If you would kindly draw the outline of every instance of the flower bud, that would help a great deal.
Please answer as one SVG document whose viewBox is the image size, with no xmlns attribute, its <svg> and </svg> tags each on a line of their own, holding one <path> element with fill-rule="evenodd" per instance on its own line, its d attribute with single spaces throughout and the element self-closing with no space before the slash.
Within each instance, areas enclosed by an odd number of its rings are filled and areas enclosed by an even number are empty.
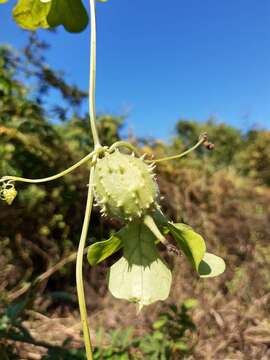
<svg viewBox="0 0 270 360">
<path fill-rule="evenodd" d="M 2 184 L 2 186 L 0 192 L 0 197 L 3 201 L 7 202 L 8 206 L 9 204 L 10 206 L 16 197 L 17 196 L 17 192 L 13 184 L 9 182 Z"/>
</svg>

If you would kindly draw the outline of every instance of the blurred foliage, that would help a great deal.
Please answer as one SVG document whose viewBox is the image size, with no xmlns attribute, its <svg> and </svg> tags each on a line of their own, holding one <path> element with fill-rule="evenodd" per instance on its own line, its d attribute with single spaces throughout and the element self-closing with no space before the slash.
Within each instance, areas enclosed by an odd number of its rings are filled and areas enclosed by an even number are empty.
<svg viewBox="0 0 270 360">
<path fill-rule="evenodd" d="M 270 186 L 270 131 L 265 131 L 251 130 L 247 135 L 246 147 L 244 151 L 239 155 L 238 159 L 241 164 L 241 168 L 240 169 L 242 173 L 247 175 L 255 179 L 261 183 Z"/>
<path fill-rule="evenodd" d="M 12 50 L 3 46 L 0 50 L 0 82 L 1 86 L 0 103 L 0 177 L 7 174 L 35 178 L 40 178 L 57 173 L 76 162 L 90 151 L 93 145 L 89 136 L 90 131 L 88 116 L 80 116 L 74 109 L 74 113 L 70 119 L 61 125 L 48 120 L 42 108 L 45 94 L 44 88 L 59 85 L 52 84 L 42 77 L 40 72 L 36 73 L 40 89 L 40 99 L 34 99 L 28 89 L 20 79 L 22 68 L 18 69 L 25 59 L 21 59 Z M 72 174 L 55 182 L 39 186 L 33 185 L 19 185 L 19 194 L 14 207 L 7 207 L 1 202 L 0 207 L 0 237 L 5 240 L 0 242 L 1 252 L 1 267 L 10 262 L 13 266 L 7 267 L 4 274 L 11 278 L 5 286 L 7 290 L 20 288 L 36 274 L 46 270 L 59 259 L 68 255 L 79 237 L 84 209 L 82 205 L 87 189 L 87 165 Z M 103 142 L 108 144 L 119 139 L 118 133 L 123 121 L 123 117 L 114 117 L 107 115 L 100 115 L 97 120 Z M 64 80 L 60 79 L 60 90 L 65 100 L 73 105 L 73 98 L 77 98 L 78 94 L 74 94 Z M 24 74 L 28 75 L 28 69 L 35 65 L 36 59 L 30 52 L 30 45 L 27 49 L 28 63 Z M 100 226 L 94 235 L 102 236 L 104 232 Z M 1 298 L 5 298 L 5 292 L 1 291 Z M 39 63 L 39 70 L 44 68 Z"/>
<path fill-rule="evenodd" d="M 211 141 L 215 143 L 215 150 L 210 152 L 202 147 L 183 159 L 159 164 L 157 171 L 164 212 L 175 221 L 189 223 L 207 239 L 208 245 L 226 258 L 229 268 L 218 284 L 212 289 L 209 282 L 207 288 L 206 308 L 217 305 L 213 303 L 217 290 L 225 305 L 233 295 L 242 311 L 256 299 L 268 295 L 270 287 L 269 261 L 270 213 L 270 132 L 265 130 L 250 130 L 245 133 L 228 125 L 211 119 L 203 123 L 182 119 L 177 122 L 175 135 L 169 144 L 156 140 L 139 142 L 142 151 L 151 156 L 160 157 L 180 152 L 196 142 L 201 132 L 207 131 Z M 22 320 L 28 317 L 27 312 L 17 313 L 12 307 L 22 303 L 25 309 L 46 313 L 57 307 L 72 309 L 76 300 L 73 257 L 81 230 L 88 176 L 87 166 L 83 166 L 64 178 L 41 186 L 17 184 L 18 196 L 10 207 L 0 202 L 0 359 L 10 359 L 15 346 L 6 339 L 16 335 L 35 343 L 27 329 L 21 328 Z M 36 35 L 31 35 L 29 42 L 21 54 L 7 47 L 0 47 L 0 175 L 16 175 L 34 178 L 49 176 L 66 168 L 88 153 L 94 145 L 91 141 L 88 114 L 82 114 L 81 106 L 87 94 L 76 87 L 67 83 L 63 74 L 48 67 L 44 55 L 47 45 L 39 41 Z M 99 347 L 95 353 L 106 359 L 121 359 L 119 353 L 125 360 L 126 349 L 135 356 L 170 359 L 171 353 L 193 351 L 190 341 L 194 326 L 187 313 L 187 307 L 173 307 L 162 315 L 150 328 L 150 333 L 142 337 L 126 329 L 117 329 L 109 335 L 109 348 Z M 124 123 L 124 117 L 104 114 L 97 117 L 102 144 L 109 145 L 121 138 L 119 133 Z M 102 239 L 109 237 L 120 224 L 109 219 L 100 218 L 96 209 L 93 213 L 90 244 L 93 238 Z M 181 257 L 181 274 L 183 281 L 177 285 L 174 291 L 200 297 L 206 290 L 200 281 L 197 286 L 185 270 L 185 263 Z M 97 297 L 103 298 L 106 291 L 104 277 L 106 264 L 86 272 L 86 278 Z M 83 352 L 79 350 L 48 346 L 48 352 L 43 359 L 83 359 Z M 211 342 L 213 331 L 208 324 L 212 318 L 206 316 L 204 332 L 198 334 L 207 343 Z M 41 274 L 45 274 L 62 261 L 64 265 L 40 282 L 35 281 Z M 230 345 L 230 350 L 235 345 L 248 355 L 250 347 L 241 348 L 242 339 Z M 229 328 L 218 332 L 226 338 L 231 336 Z M 47 106 L 47 100 L 53 94 L 57 103 Z M 262 345 L 253 358 L 263 358 Z M 239 325 L 245 331 L 248 319 Z M 234 358 L 226 353 L 219 358 Z M 172 267 L 177 260 L 169 260 Z M 197 320 L 203 324 L 202 316 Z"/>
<path fill-rule="evenodd" d="M 178 141 L 186 146 L 195 142 L 201 132 L 206 131 L 215 144 L 215 151 L 209 153 L 203 148 L 198 149 L 195 158 L 201 160 L 206 157 L 208 168 L 216 171 L 221 168 L 231 166 L 241 175 L 249 176 L 262 184 L 270 185 L 269 171 L 270 163 L 270 132 L 265 130 L 256 130 L 252 129 L 244 133 L 233 127 L 223 123 L 219 123 L 212 118 L 206 122 L 199 123 L 195 121 L 181 120 L 177 123 L 176 128 L 178 136 L 175 140 L 175 145 Z"/>
<path fill-rule="evenodd" d="M 134 334 L 134 329 L 130 327 L 123 329 L 114 329 L 105 333 L 101 327 L 97 332 L 97 344 L 94 350 L 94 359 L 99 360 L 136 360 L 145 359 L 154 360 L 158 359 L 163 360 L 169 359 L 174 360 L 181 358 L 183 354 L 187 354 L 191 349 L 190 333 L 196 331 L 196 327 L 191 318 L 189 312 L 198 303 L 193 299 L 187 299 L 184 303 L 178 306 L 174 304 L 164 305 L 163 309 L 156 321 L 152 324 L 152 328 L 147 334 L 140 336 Z M 36 341 L 24 325 L 22 321 L 22 315 L 26 306 L 26 301 L 10 304 L 0 319 L 0 340 L 10 340 L 42 347 L 46 349 L 47 354 L 42 357 L 42 360 L 76 360 L 74 359 L 82 360 L 86 359 L 85 354 L 83 349 L 68 349 L 68 341 L 61 346 L 54 346 L 44 341 Z M 3 347 L 1 359 L 5 360 L 4 353 L 7 359 L 18 359 L 15 352 L 9 347 Z"/>
<path fill-rule="evenodd" d="M 176 128 L 177 133 L 186 147 L 193 143 L 197 140 L 199 135 L 205 130 L 208 134 L 210 139 L 214 140 L 215 146 L 215 151 L 207 154 L 210 159 L 211 163 L 215 168 L 220 167 L 227 166 L 233 164 L 235 159 L 235 155 L 244 148 L 245 139 L 239 130 L 228 125 L 223 123 L 217 123 L 214 119 L 210 119 L 205 123 L 200 123 L 193 121 L 181 120 L 177 123 Z M 205 155 L 206 149 L 200 148 L 197 152 L 197 156 L 201 157 Z"/>
<path fill-rule="evenodd" d="M 187 354 L 191 350 L 190 337 L 190 332 L 194 332 L 196 328 L 189 314 L 189 310 L 198 304 L 195 299 L 188 299 L 182 304 L 178 306 L 174 304 L 165 305 L 163 310 L 153 324 L 151 330 L 146 334 L 142 336 L 136 336 L 132 327 L 125 329 L 118 329 L 111 331 L 105 335 L 101 329 L 98 337 L 104 342 L 104 337 L 109 339 L 107 347 L 100 346 L 95 350 L 94 359 L 127 360 L 137 360 L 142 359 L 157 360 L 155 359 L 164 360 L 168 359 L 175 360 L 182 358 L 183 354 Z"/>
</svg>

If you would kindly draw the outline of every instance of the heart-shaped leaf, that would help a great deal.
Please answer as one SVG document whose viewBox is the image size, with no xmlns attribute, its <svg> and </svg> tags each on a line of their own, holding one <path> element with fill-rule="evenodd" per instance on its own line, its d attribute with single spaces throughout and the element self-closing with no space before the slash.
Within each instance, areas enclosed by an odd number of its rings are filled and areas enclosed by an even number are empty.
<svg viewBox="0 0 270 360">
<path fill-rule="evenodd" d="M 47 19 L 48 23 L 50 27 L 56 27 L 62 24 L 66 30 L 70 32 L 80 32 L 84 30 L 87 26 L 89 20 L 87 12 L 81 0 L 51 0 L 51 7 Z"/>
<path fill-rule="evenodd" d="M 198 271 L 199 265 L 205 254 L 206 248 L 204 240 L 201 235 L 195 232 L 191 227 L 181 223 L 175 223 L 167 222 L 167 226 L 171 235 L 173 236 L 179 247 L 189 259 L 193 267 Z"/>
<path fill-rule="evenodd" d="M 104 260 L 122 248 L 123 244 L 123 242 L 121 236 L 121 232 L 123 232 L 123 230 L 120 231 L 113 235 L 107 240 L 97 242 L 89 246 L 88 251 L 87 257 L 89 262 L 91 266 L 93 266 Z"/>
<path fill-rule="evenodd" d="M 155 244 L 155 237 L 149 229 L 144 224 L 134 223 L 127 226 L 125 231 L 124 246 L 124 256 L 110 268 L 109 277 L 109 289 L 113 296 L 133 302 L 138 303 L 140 309 L 144 306 L 159 300 L 165 300 L 169 295 L 171 284 L 171 272 L 163 260 L 159 256 Z"/>
<path fill-rule="evenodd" d="M 24 29 L 29 30 L 35 30 L 39 28 L 48 28 L 49 26 L 47 22 L 47 16 L 50 10 L 51 3 L 45 3 L 38 0 L 19 0 L 13 10 L 13 15 L 14 19 L 18 25 Z"/>
<path fill-rule="evenodd" d="M 199 265 L 198 272 L 200 276 L 205 278 L 210 277 L 215 277 L 221 274 L 225 271 L 226 265 L 223 259 L 213 254 L 206 252 L 202 260 Z"/>
<path fill-rule="evenodd" d="M 156 212 L 154 215 L 155 220 L 163 234 L 166 235 L 169 233 L 173 236 L 182 251 L 183 251 L 190 261 L 192 265 L 197 271 L 201 277 L 214 277 L 219 275 L 224 272 L 226 267 L 225 263 L 222 258 L 207 252 L 205 244 L 204 239 L 189 226 L 185 224 L 175 224 L 168 221 L 164 215 L 160 212 Z"/>
</svg>

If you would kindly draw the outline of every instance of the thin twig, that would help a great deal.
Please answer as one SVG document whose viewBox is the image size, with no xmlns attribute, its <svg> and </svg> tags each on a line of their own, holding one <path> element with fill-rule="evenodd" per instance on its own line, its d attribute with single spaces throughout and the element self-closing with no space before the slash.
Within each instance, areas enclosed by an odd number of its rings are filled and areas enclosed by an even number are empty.
<svg viewBox="0 0 270 360">
<path fill-rule="evenodd" d="M 56 272 L 62 269 L 62 267 L 63 267 L 69 263 L 73 262 L 76 260 L 77 252 L 74 252 L 64 258 L 41 274 L 31 283 L 27 283 L 25 284 L 19 289 L 13 292 L 9 293 L 7 297 L 9 301 L 13 301 L 24 294 L 31 288 L 46 280 Z M 84 250 L 84 255 L 86 254 L 88 249 L 86 247 Z"/>
</svg>

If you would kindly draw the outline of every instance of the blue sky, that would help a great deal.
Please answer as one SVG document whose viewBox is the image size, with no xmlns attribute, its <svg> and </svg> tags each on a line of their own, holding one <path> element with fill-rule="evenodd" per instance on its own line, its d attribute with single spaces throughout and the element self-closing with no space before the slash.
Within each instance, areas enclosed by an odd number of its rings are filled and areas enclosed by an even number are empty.
<svg viewBox="0 0 270 360">
<path fill-rule="evenodd" d="M 188 118 L 202 121 L 213 115 L 218 119 L 246 130 L 255 125 L 270 128 L 270 0 L 172 0 L 168 1 L 154 0 L 110 0 L 104 4 L 97 4 L 98 43 L 97 72 L 97 111 L 118 114 L 128 114 L 127 124 L 138 136 L 151 136 L 167 139 L 173 134 L 175 122 L 180 118 Z M 49 34 L 45 31 L 40 31 L 40 36 L 51 44 L 47 57 L 48 63 L 55 68 L 64 70 L 69 80 L 87 90 L 88 85 L 89 41 L 89 28 L 81 34 L 69 34 L 60 29 L 56 35 Z M 10 0 L 10 4 L 0 5 L 0 43 L 10 43 L 19 48 L 25 44 L 26 35 L 15 26 L 11 18 L 10 8 L 14 1 Z"/>
</svg>

